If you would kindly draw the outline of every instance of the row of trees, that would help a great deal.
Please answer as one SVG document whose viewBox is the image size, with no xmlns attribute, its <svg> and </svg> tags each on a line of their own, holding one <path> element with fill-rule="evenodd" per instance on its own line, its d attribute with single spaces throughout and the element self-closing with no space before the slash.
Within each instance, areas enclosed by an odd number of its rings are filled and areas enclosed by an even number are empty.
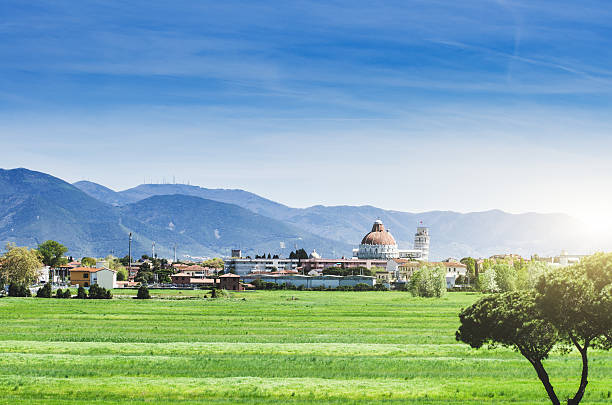
<svg viewBox="0 0 612 405">
<path fill-rule="evenodd" d="M 290 252 L 289 257 L 289 259 L 294 259 L 305 260 L 309 257 L 307 252 L 302 248 L 301 248 L 294 251 Z"/>
<path fill-rule="evenodd" d="M 76 298 L 80 299 L 84 299 L 88 298 L 93 299 L 112 299 L 112 293 L 108 290 L 104 288 L 97 285 L 92 285 L 89 289 L 89 295 L 83 286 L 78 288 Z M 47 283 L 42 287 L 38 289 L 36 296 L 38 298 L 53 298 L 51 283 Z M 71 292 L 69 288 L 68 288 L 63 291 L 60 289 L 56 290 L 55 298 L 72 298 Z"/>
<path fill-rule="evenodd" d="M 504 292 L 498 292 L 488 295 L 462 311 L 459 316 L 461 324 L 455 338 L 475 348 L 500 345 L 512 348 L 520 353 L 532 364 L 552 403 L 558 405 L 560 401 L 544 366 L 544 361 L 555 347 L 565 354 L 574 348 L 580 355 L 582 367 L 579 386 L 573 397 L 566 400 L 569 405 L 579 404 L 583 398 L 588 382 L 589 365 L 588 358 L 589 349 L 612 349 L 612 254 L 600 253 L 584 259 L 579 264 L 553 271 L 544 271 L 533 281 L 533 288 Z"/>
<path fill-rule="evenodd" d="M 479 291 L 487 293 L 502 292 L 508 292 L 522 290 L 533 289 L 538 279 L 544 274 L 550 271 L 551 267 L 545 263 L 534 261 L 529 262 L 522 262 L 520 266 L 504 263 L 493 264 L 478 275 L 476 287 Z"/>
</svg>

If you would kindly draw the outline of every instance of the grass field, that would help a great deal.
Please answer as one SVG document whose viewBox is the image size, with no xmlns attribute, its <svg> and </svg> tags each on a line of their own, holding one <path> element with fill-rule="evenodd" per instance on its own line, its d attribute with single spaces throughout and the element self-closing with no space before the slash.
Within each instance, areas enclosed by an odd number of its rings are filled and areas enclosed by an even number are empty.
<svg viewBox="0 0 612 405">
<path fill-rule="evenodd" d="M 464 403 L 547 403 L 545 393 L 528 362 L 508 349 L 476 350 L 455 342 L 454 333 L 458 325 L 457 312 L 478 298 L 476 294 L 453 293 L 442 299 L 420 299 L 401 292 L 316 292 L 266 291 L 235 293 L 228 299 L 206 300 L 202 291 L 151 292 L 157 299 L 142 301 L 129 298 L 134 291 L 116 291 L 114 300 L 76 300 L 21 298 L 0 298 L 0 402 L 14 404 L 94 404 L 99 403 L 304 404 L 309 403 L 332 404 L 410 403 L 431 404 Z M 594 352 L 585 403 L 612 403 L 612 352 Z M 577 387 L 580 363 L 575 354 L 553 357 L 546 364 L 556 388 L 565 397 Z"/>
</svg>

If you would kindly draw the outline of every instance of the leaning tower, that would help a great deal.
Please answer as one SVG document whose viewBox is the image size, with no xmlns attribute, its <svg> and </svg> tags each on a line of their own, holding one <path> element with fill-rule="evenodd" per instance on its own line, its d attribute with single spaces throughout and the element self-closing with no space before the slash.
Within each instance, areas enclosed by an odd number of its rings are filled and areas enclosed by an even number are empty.
<svg viewBox="0 0 612 405">
<path fill-rule="evenodd" d="M 429 227 L 419 226 L 415 235 L 414 245 L 414 249 L 422 251 L 422 257 L 421 255 L 423 261 L 428 261 L 429 257 L 429 248 L 430 244 Z"/>
</svg>

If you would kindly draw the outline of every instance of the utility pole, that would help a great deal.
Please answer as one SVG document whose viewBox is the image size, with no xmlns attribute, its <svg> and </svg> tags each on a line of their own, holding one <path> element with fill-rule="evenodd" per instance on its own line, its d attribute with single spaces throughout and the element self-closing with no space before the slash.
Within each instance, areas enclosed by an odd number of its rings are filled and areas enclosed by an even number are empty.
<svg viewBox="0 0 612 405">
<path fill-rule="evenodd" d="M 131 248 L 132 238 L 132 234 L 130 231 L 129 236 L 129 245 L 128 262 L 128 276 L 131 269 L 131 264 L 132 260 L 131 255 Z"/>
<path fill-rule="evenodd" d="M 174 263 L 176 263 L 177 259 L 176 249 L 177 247 L 175 243 L 174 246 Z"/>
<path fill-rule="evenodd" d="M 156 258 L 155 249 L 155 241 L 153 241 L 152 244 L 152 258 Z"/>
</svg>

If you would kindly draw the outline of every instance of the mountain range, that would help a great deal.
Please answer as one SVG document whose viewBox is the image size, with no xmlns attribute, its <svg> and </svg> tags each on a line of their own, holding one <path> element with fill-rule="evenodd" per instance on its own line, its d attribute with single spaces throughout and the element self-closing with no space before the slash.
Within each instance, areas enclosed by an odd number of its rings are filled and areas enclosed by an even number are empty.
<svg viewBox="0 0 612 405">
<path fill-rule="evenodd" d="M 246 255 L 268 253 L 286 255 L 295 248 L 315 249 L 325 257 L 349 256 L 352 249 L 370 229 L 374 220 L 380 218 L 394 236 L 400 248 L 412 248 L 416 226 L 421 223 L 431 228 L 431 258 L 474 256 L 480 257 L 510 252 L 528 256 L 534 253 L 542 255 L 558 254 L 561 249 L 589 250 L 595 247 L 578 221 L 564 214 L 512 214 L 497 210 L 469 213 L 442 211 L 415 213 L 386 210 L 370 206 L 315 206 L 307 208 L 293 208 L 243 190 L 213 189 L 181 184 L 144 184 L 119 192 L 89 181 L 81 181 L 71 184 L 50 175 L 25 169 L 0 170 L 0 243 L 13 242 L 21 245 L 34 246 L 47 239 L 57 240 L 68 246 L 73 256 L 101 256 L 111 253 L 121 257 L 127 253 L 128 234 L 132 232 L 134 257 L 150 253 L 154 241 L 158 255 L 171 257 L 176 246 L 178 257 L 228 255 L 231 248 L 241 248 Z"/>
</svg>

